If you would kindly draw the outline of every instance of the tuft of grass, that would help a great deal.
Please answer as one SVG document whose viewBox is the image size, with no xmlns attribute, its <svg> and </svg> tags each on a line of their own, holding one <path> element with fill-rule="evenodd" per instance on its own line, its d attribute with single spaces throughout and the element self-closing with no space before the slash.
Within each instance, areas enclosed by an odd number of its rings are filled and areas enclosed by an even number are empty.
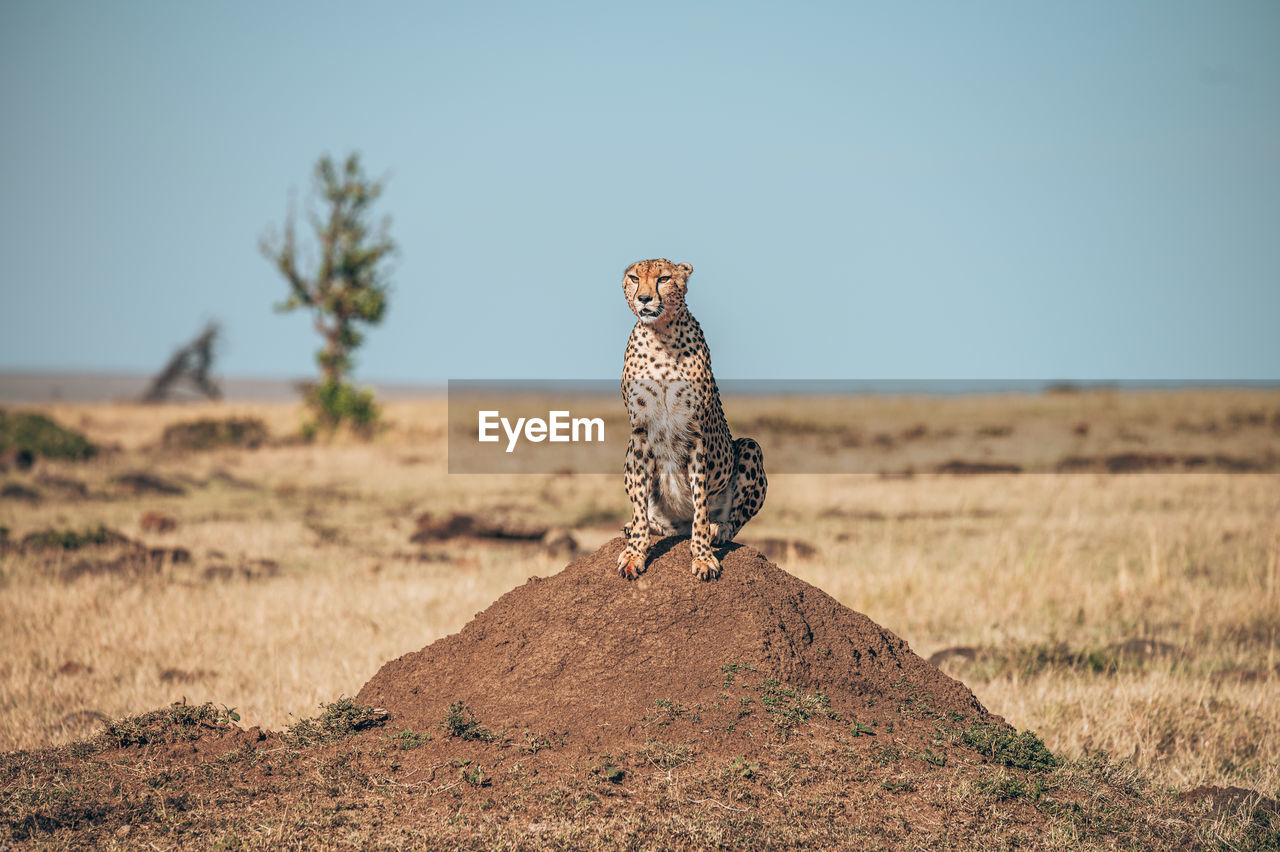
<svg viewBox="0 0 1280 852">
<path fill-rule="evenodd" d="M 925 748 L 921 754 L 916 756 L 923 762 L 939 767 L 945 767 L 947 763 L 947 759 L 945 755 L 935 752 L 929 748 Z"/>
<path fill-rule="evenodd" d="M 461 766 L 459 773 L 460 778 L 472 787 L 479 788 L 488 786 L 493 782 L 480 766 L 469 766 L 470 761 L 466 761 L 466 765 Z"/>
<path fill-rule="evenodd" d="M 416 733 L 407 729 L 397 734 L 388 735 L 388 739 L 392 741 L 395 746 L 401 750 L 412 750 L 422 745 L 431 740 L 431 736 L 427 734 Z"/>
<path fill-rule="evenodd" d="M 1038 736 L 1032 731 L 1019 732 L 1009 727 L 983 723 L 978 723 L 962 731 L 961 738 L 963 743 L 1001 765 L 1027 770 L 1044 771 L 1060 766 L 1060 760 L 1048 750 Z"/>
<path fill-rule="evenodd" d="M 873 758 L 877 765 L 884 766 L 898 762 L 902 759 L 902 752 L 898 747 L 886 745 L 873 752 Z"/>
<path fill-rule="evenodd" d="M 321 705 L 322 712 L 315 717 L 303 720 L 289 727 L 285 735 L 286 739 L 297 746 L 305 746 L 342 739 L 360 731 L 385 724 L 389 714 L 384 710 L 356 704 L 352 698 L 340 697 L 337 701 Z"/>
<path fill-rule="evenodd" d="M 649 740 L 640 751 L 640 756 L 648 762 L 661 768 L 668 769 L 676 767 L 688 762 L 691 756 L 690 749 L 684 746 L 672 743 L 655 740 Z"/>
<path fill-rule="evenodd" d="M 660 724 L 668 724 L 672 718 L 676 718 L 685 714 L 686 710 L 678 701 L 660 698 L 655 701 L 656 707 L 665 714 Z"/>
<path fill-rule="evenodd" d="M 802 693 L 795 689 L 784 685 L 774 678 L 768 678 L 762 683 L 760 703 L 768 710 L 776 725 L 785 731 L 815 716 L 825 716 L 831 718 L 835 715 L 830 708 L 830 699 L 822 692 Z"/>
<path fill-rule="evenodd" d="M 745 663 L 729 663 L 721 666 L 720 670 L 723 676 L 723 681 L 722 686 L 727 687 L 731 685 L 735 680 L 738 673 L 749 671 L 754 673 L 755 667 Z"/>
<path fill-rule="evenodd" d="M 168 707 L 139 715 L 126 717 L 109 722 L 100 736 L 106 747 L 122 747 L 153 744 L 170 744 L 197 739 L 207 733 L 228 731 L 241 719 L 235 709 L 208 703 L 190 706 L 184 702 L 176 702 Z"/>
<path fill-rule="evenodd" d="M 0 454 L 12 448 L 25 449 L 34 455 L 46 458 L 79 461 L 90 459 L 99 453 L 99 449 L 82 434 L 61 426 L 46 416 L 31 412 L 9 412 L 0 408 Z"/>
<path fill-rule="evenodd" d="M 1241 803 L 1233 811 L 1229 808 L 1219 813 L 1210 828 L 1223 848 L 1246 850 L 1274 850 L 1280 847 L 1280 810 L 1271 802 L 1271 806 L 1255 797 L 1255 800 Z"/>
<path fill-rule="evenodd" d="M 1015 775 L 1003 774 L 992 780 L 979 781 L 977 786 L 979 790 L 989 795 L 997 801 L 1010 801 L 1029 795 L 1025 781 Z"/>
<path fill-rule="evenodd" d="M 604 754 L 595 760 L 591 772 L 603 780 L 613 784 L 620 784 L 626 778 L 627 772 L 608 754 Z"/>
<path fill-rule="evenodd" d="M 474 712 L 461 701 L 455 701 L 450 704 L 442 725 L 448 736 L 470 741 L 477 740 L 491 742 L 498 740 L 498 735 L 482 727 Z"/>
<path fill-rule="evenodd" d="M 528 754 L 534 754 L 544 749 L 550 748 L 552 744 L 550 739 L 537 732 L 530 729 L 524 729 L 523 734 L 523 742 L 520 746 L 521 751 Z"/>
</svg>

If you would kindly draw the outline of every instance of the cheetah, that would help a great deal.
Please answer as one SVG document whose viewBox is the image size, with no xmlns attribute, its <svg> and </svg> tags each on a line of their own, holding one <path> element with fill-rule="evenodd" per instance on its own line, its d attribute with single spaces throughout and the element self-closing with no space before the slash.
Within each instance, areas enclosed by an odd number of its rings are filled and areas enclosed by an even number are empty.
<svg viewBox="0 0 1280 852">
<path fill-rule="evenodd" d="M 744 524 L 761 510 L 767 489 L 761 446 L 751 438 L 732 439 L 725 417 L 702 329 L 686 307 L 685 296 L 692 265 L 663 259 L 641 260 L 626 268 L 623 279 L 624 295 L 637 320 L 629 339 L 624 360 L 622 391 L 631 427 L 625 467 L 625 486 L 632 508 L 632 520 L 623 528 L 628 543 L 618 558 L 618 573 L 631 580 L 645 569 L 651 534 L 691 536 L 692 574 L 705 581 L 718 577 L 721 569 L 712 547 L 730 542 Z"/>
</svg>

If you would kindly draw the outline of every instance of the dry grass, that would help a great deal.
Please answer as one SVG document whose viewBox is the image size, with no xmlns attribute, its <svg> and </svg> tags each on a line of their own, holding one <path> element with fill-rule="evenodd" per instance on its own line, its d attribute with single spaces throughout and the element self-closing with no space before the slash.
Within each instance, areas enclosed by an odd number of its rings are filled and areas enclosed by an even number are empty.
<svg viewBox="0 0 1280 852">
<path fill-rule="evenodd" d="M 1100 748 L 1127 759 L 1168 785 L 1235 784 L 1274 793 L 1280 790 L 1280 669 L 1280 479 L 1273 475 L 1030 475 L 910 481 L 784 480 L 769 496 L 804 518 L 838 505 L 855 519 L 829 518 L 807 524 L 823 551 L 817 559 L 785 566 L 898 633 L 925 655 L 956 647 L 979 649 L 980 659 L 968 664 L 954 658 L 942 665 L 972 687 L 983 703 L 1018 727 L 1039 730 L 1050 747 L 1075 757 Z M 1166 644 L 1152 657 L 1119 653 L 1117 647 L 1134 638 Z M 891 518 L 881 521 L 855 520 L 873 509 Z M 793 530 L 804 524 L 777 523 L 774 531 Z"/>
<path fill-rule="evenodd" d="M 236 707 L 245 723 L 278 729 L 340 695 L 354 694 L 383 662 L 460 628 L 478 610 L 529 575 L 554 573 L 564 563 L 531 547 L 450 543 L 420 548 L 408 542 L 418 513 L 466 510 L 577 528 L 587 547 L 601 542 L 627 511 L 619 476 L 447 476 L 444 400 L 388 404 L 389 428 L 370 445 L 351 441 L 175 455 L 156 449 L 165 424 L 205 416 L 258 416 L 281 438 L 295 431 L 302 412 L 289 405 L 54 405 L 41 410 L 120 450 L 83 465 L 43 463 L 31 474 L 4 476 L 43 492 L 42 502 L 0 501 L 0 523 L 16 538 L 38 529 L 107 525 L 155 546 L 188 548 L 193 559 L 144 577 L 105 574 L 64 581 L 59 574 L 87 554 L 0 554 L 0 751 L 68 742 L 94 730 L 96 717 L 138 713 L 184 697 Z M 898 633 L 924 656 L 951 647 L 976 648 L 975 659 L 944 662 L 991 709 L 1070 757 L 1103 748 L 1166 785 L 1233 784 L 1280 794 L 1280 554 L 1280 477 L 1269 474 L 1038 474 L 977 477 L 771 476 L 768 505 L 742 537 L 796 539 L 817 548 L 811 557 L 792 547 L 784 567 Z M 1271 452 L 1280 438 L 1269 417 L 1280 409 L 1275 393 L 1204 395 L 1118 395 L 1108 409 L 1174 442 L 1227 432 L 1232 411 L 1264 411 L 1263 424 L 1244 423 L 1250 453 Z M 933 433 L 1010 423 L 1018 441 L 1085 399 L 993 398 L 932 407 L 924 400 L 867 401 L 865 430 L 899 433 L 920 421 Z M 185 485 L 185 496 L 124 496 L 111 478 L 140 469 Z M 206 577 L 210 567 L 249 565 L 254 558 L 275 560 L 278 572 Z M 1113 650 L 1131 638 L 1167 643 L 1160 655 L 1134 658 Z M 60 498 L 48 476 L 72 477 L 87 484 L 89 500 Z M 139 519 L 151 509 L 180 521 L 172 533 L 143 533 Z M 792 403 L 789 416 L 821 422 L 823 412 Z"/>
</svg>

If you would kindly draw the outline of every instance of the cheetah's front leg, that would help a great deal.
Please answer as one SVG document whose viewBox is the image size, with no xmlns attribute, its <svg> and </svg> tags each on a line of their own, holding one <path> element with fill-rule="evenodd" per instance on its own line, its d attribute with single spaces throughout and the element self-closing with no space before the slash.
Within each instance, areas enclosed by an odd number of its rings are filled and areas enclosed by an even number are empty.
<svg viewBox="0 0 1280 852">
<path fill-rule="evenodd" d="M 618 558 L 618 571 L 625 579 L 634 579 L 645 570 L 650 540 L 650 526 L 648 516 L 648 508 L 650 493 L 654 485 L 655 462 L 644 429 L 634 430 L 629 441 L 626 458 L 624 479 L 625 487 L 633 509 L 632 519 L 625 529 L 628 542 Z"/>
<path fill-rule="evenodd" d="M 693 513 L 691 543 L 693 574 L 703 580 L 716 579 L 720 574 L 720 565 L 712 550 L 710 542 L 711 534 L 708 507 L 706 452 L 702 438 L 698 437 L 695 441 L 689 463 L 690 492 L 693 505 Z"/>
</svg>

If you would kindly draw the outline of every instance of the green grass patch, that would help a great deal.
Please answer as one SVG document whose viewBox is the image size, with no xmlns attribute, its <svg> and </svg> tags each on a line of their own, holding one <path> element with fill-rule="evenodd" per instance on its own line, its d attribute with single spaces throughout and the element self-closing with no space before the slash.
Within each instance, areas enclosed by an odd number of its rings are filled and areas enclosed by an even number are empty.
<svg viewBox="0 0 1280 852">
<path fill-rule="evenodd" d="M 917 755 L 918 759 L 933 766 L 941 767 L 945 767 L 947 763 L 947 759 L 945 755 L 938 753 L 929 748 L 925 748 L 921 754 Z"/>
<path fill-rule="evenodd" d="M 525 753 L 530 754 L 535 754 L 544 749 L 550 748 L 552 744 L 550 739 L 536 731 L 525 728 L 522 733 L 522 737 L 523 741 L 520 745 L 520 750 Z"/>
<path fill-rule="evenodd" d="M 1060 766 L 1061 760 L 1050 752 L 1036 734 L 1030 731 L 1018 732 L 1012 728 L 990 724 L 980 723 L 967 728 L 961 735 L 962 742 L 1000 765 L 1028 770 L 1043 771 Z"/>
<path fill-rule="evenodd" d="M 783 684 L 772 677 L 764 681 L 761 687 L 760 703 L 767 710 L 778 727 L 787 730 L 815 716 L 834 718 L 835 714 L 831 711 L 829 698 L 823 692 L 804 693 Z"/>
<path fill-rule="evenodd" d="M 100 450 L 81 433 L 61 426 L 46 416 L 31 412 L 10 412 L 0 408 L 0 453 L 16 448 L 26 449 L 36 456 L 52 459 L 63 459 L 77 461 L 88 460 L 96 455 Z"/>
<path fill-rule="evenodd" d="M 722 686 L 727 687 L 734 683 L 738 674 L 744 672 L 754 672 L 755 668 L 749 664 L 743 663 L 731 663 L 722 665 L 720 669 L 723 676 L 723 681 Z"/>
<path fill-rule="evenodd" d="M 999 778 L 991 780 L 979 781 L 977 786 L 979 790 L 998 801 L 1010 801 L 1028 795 L 1028 790 L 1024 781 L 1016 776 L 1002 774 Z"/>
<path fill-rule="evenodd" d="M 386 711 L 354 703 L 354 699 L 342 697 L 334 702 L 320 705 L 322 712 L 315 717 L 302 720 L 288 728 L 285 734 L 285 739 L 298 747 L 339 740 L 363 730 L 384 724 L 388 716 Z"/>
<path fill-rule="evenodd" d="M 470 741 L 477 740 L 487 742 L 493 742 L 500 738 L 497 734 L 482 727 L 474 712 L 462 702 L 456 701 L 450 704 L 443 721 L 442 725 L 448 736 Z"/>
<path fill-rule="evenodd" d="M 427 734 L 416 733 L 407 729 L 396 734 L 389 735 L 388 738 L 399 750 L 412 750 L 422 745 L 431 740 L 431 736 Z"/>
</svg>

